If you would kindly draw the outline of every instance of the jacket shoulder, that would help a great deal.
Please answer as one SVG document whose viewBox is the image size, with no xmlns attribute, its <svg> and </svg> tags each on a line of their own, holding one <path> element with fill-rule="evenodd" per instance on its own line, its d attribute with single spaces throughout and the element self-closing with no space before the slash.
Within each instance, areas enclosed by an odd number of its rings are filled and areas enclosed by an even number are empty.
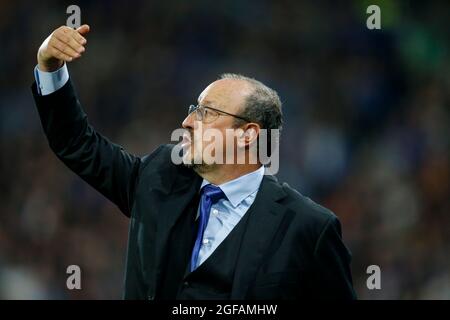
<svg viewBox="0 0 450 320">
<path fill-rule="evenodd" d="M 169 188 L 179 176 L 192 178 L 196 176 L 195 171 L 181 164 L 176 164 L 172 157 L 172 153 L 177 151 L 173 149 L 176 146 L 172 144 L 162 144 L 151 153 L 142 157 L 141 158 L 141 164 L 139 172 L 140 181 L 145 181 L 148 185 L 157 186 L 165 186 L 165 188 Z"/>
<path fill-rule="evenodd" d="M 310 198 L 303 195 L 299 192 L 290 186 L 286 183 L 282 183 L 281 187 L 287 196 L 284 200 L 284 204 L 290 209 L 295 212 L 298 219 L 300 219 L 303 225 L 311 226 L 322 229 L 327 224 L 334 220 L 338 220 L 337 216 L 329 209 L 317 203 Z"/>
<path fill-rule="evenodd" d="M 171 162 L 171 156 L 172 150 L 174 146 L 173 144 L 163 144 L 159 146 L 152 152 L 142 157 L 141 158 L 141 171 L 142 171 L 154 168 L 153 167 L 148 165 L 151 164 L 156 163 L 165 166 L 175 165 Z"/>
</svg>

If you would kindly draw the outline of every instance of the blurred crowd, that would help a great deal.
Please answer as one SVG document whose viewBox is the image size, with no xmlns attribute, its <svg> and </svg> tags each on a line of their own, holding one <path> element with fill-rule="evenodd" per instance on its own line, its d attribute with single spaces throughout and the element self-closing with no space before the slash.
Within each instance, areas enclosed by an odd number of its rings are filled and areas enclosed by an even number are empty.
<svg viewBox="0 0 450 320">
<path fill-rule="evenodd" d="M 445 1 L 342 1 L 232 1 L 82 1 L 67 3 L 63 1 L 0 1 L 0 3 L 0 298 L 7 299 L 121 299 L 126 251 L 128 220 L 118 209 L 61 164 L 50 150 L 42 130 L 30 91 L 38 46 L 53 29 L 66 23 L 68 5 L 77 4 L 81 9 L 81 21 L 91 25 L 86 54 L 82 59 L 69 65 L 69 70 L 91 124 L 100 132 L 132 153 L 145 155 L 162 143 L 169 143 L 172 130 L 180 126 L 190 104 L 194 103 L 202 89 L 224 72 L 240 73 L 260 80 L 277 90 L 282 99 L 285 122 L 281 139 L 280 170 L 278 178 L 335 212 L 342 222 L 344 240 L 353 254 L 352 271 L 356 290 L 360 299 L 450 299 L 449 107 L 450 103 L 449 4 Z M 66 289 L 67 267 L 74 264 L 82 269 L 82 291 Z M 381 9 L 381 30 L 366 29 L 366 7 L 377 2 Z M 378 265 L 381 270 L 381 290 L 369 290 L 366 285 L 369 265 Z"/>
</svg>

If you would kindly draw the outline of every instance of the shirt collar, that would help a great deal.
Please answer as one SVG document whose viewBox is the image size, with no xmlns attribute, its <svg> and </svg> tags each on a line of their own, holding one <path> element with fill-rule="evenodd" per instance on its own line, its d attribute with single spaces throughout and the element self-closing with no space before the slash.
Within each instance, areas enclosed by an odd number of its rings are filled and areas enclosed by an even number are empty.
<svg viewBox="0 0 450 320">
<path fill-rule="evenodd" d="M 254 192 L 258 190 L 264 176 L 265 169 L 263 165 L 261 167 L 254 171 L 227 182 L 219 185 L 219 186 L 233 206 L 233 207 L 237 207 L 241 202 Z M 204 186 L 211 183 L 205 179 L 203 179 L 200 189 Z"/>
</svg>

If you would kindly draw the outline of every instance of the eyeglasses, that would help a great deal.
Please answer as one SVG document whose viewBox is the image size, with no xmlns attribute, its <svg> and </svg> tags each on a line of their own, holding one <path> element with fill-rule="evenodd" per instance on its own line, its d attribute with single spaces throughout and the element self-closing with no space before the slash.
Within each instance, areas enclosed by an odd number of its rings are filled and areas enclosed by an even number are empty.
<svg viewBox="0 0 450 320">
<path fill-rule="evenodd" d="M 188 111 L 188 115 L 194 112 L 195 112 L 195 114 L 196 120 L 201 121 L 205 123 L 210 123 L 214 121 L 221 115 L 226 115 L 234 117 L 243 120 L 247 122 L 253 122 L 248 119 L 237 115 L 236 115 L 217 109 L 211 107 L 198 105 L 190 105 Z"/>
</svg>

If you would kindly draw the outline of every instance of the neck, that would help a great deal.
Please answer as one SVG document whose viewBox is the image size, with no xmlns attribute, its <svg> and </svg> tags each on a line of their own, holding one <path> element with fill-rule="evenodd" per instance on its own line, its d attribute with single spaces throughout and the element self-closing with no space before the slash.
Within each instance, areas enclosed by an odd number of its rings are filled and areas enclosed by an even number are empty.
<svg viewBox="0 0 450 320">
<path fill-rule="evenodd" d="M 255 171 L 261 167 L 261 164 L 243 164 L 239 165 L 239 164 L 228 165 L 224 164 L 225 165 L 218 165 L 213 167 L 209 170 L 205 170 L 203 173 L 201 170 L 196 172 L 203 178 L 207 180 L 211 183 L 215 185 L 219 185 L 235 179 L 239 177 Z"/>
</svg>

